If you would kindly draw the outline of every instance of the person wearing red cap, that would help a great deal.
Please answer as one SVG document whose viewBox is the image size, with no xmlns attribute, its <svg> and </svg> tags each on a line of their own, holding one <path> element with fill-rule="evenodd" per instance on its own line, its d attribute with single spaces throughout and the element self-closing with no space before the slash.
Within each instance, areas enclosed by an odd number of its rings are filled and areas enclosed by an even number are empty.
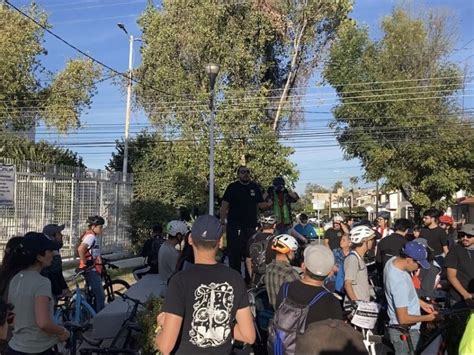
<svg viewBox="0 0 474 355">
<path fill-rule="evenodd" d="M 448 245 L 450 249 L 455 243 L 457 238 L 457 232 L 453 226 L 454 224 L 454 219 L 450 216 L 446 214 L 445 214 L 441 216 L 440 216 L 438 225 L 441 228 L 446 232 L 448 240 Z"/>
</svg>

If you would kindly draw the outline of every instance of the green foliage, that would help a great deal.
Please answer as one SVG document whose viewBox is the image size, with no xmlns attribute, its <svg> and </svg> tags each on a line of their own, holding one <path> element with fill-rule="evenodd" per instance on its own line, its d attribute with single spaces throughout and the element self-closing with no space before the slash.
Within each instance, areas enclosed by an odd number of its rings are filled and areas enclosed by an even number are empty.
<svg viewBox="0 0 474 355">
<path fill-rule="evenodd" d="M 161 354 L 155 348 L 155 336 L 156 338 L 155 330 L 157 325 L 156 320 L 157 315 L 161 312 L 162 302 L 162 298 L 150 297 L 145 304 L 145 309 L 138 314 L 138 321 L 140 326 L 142 330 L 140 337 L 139 343 L 141 346 L 141 350 L 143 355 L 152 355 Z"/>
<path fill-rule="evenodd" d="M 133 173 L 133 167 L 137 161 L 141 158 L 146 151 L 153 143 L 156 135 L 152 133 L 145 131 L 141 131 L 136 137 L 129 139 L 128 144 L 128 160 L 127 173 Z M 123 167 L 124 149 L 124 143 L 123 138 L 121 141 L 117 140 L 116 143 L 116 152 L 113 152 L 110 160 L 106 167 L 107 171 L 122 171 Z"/>
<path fill-rule="evenodd" d="M 38 120 L 42 120 L 46 125 L 55 127 L 59 130 L 64 132 L 71 128 L 75 128 L 81 126 L 79 116 L 84 109 L 88 108 L 95 91 L 94 81 L 100 77 L 100 71 L 90 60 L 80 59 L 70 60 L 61 72 L 53 73 L 46 70 L 41 63 L 40 56 L 48 55 L 43 46 L 44 30 L 20 14 L 12 10 L 6 4 L 0 4 L 0 69 L 2 73 L 0 85 L 0 132 L 7 127 L 15 129 L 27 129 L 33 126 Z M 31 5 L 26 11 L 44 25 L 48 26 L 46 14 L 38 9 L 35 5 Z"/>
<path fill-rule="evenodd" d="M 305 187 L 304 193 L 297 202 L 293 205 L 293 209 L 296 213 L 300 212 L 304 212 L 311 213 L 314 211 L 312 202 L 313 198 L 313 193 L 326 193 L 330 191 L 320 185 L 312 183 L 307 183 Z"/>
<path fill-rule="evenodd" d="M 409 202 L 418 210 L 430 206 L 446 207 L 451 201 L 453 194 L 460 189 L 472 188 L 472 167 L 474 163 L 474 141 L 469 122 L 460 115 L 460 104 L 453 96 L 463 87 L 461 70 L 454 64 L 447 61 L 453 41 L 448 31 L 448 17 L 432 12 L 425 19 L 413 17 L 398 7 L 390 16 L 385 17 L 382 23 L 383 37 L 376 42 L 369 38 L 367 28 L 358 27 L 353 23 L 347 23 L 339 30 L 339 39 L 332 47 L 329 61 L 324 72 L 324 77 L 336 90 L 341 102 L 334 110 L 334 127 L 338 135 L 338 140 L 347 158 L 359 158 L 366 172 L 364 177 L 368 180 L 384 179 L 386 187 L 400 189 Z"/>
<path fill-rule="evenodd" d="M 340 189 L 343 188 L 343 182 L 341 181 L 336 181 L 332 187 L 332 192 L 337 192 L 339 188 Z"/>
<path fill-rule="evenodd" d="M 17 161 L 33 161 L 38 163 L 47 164 L 65 165 L 81 167 L 85 167 L 82 161 L 82 158 L 77 156 L 77 154 L 69 150 L 58 147 L 43 141 L 36 143 L 30 140 L 14 135 L 0 134 L 0 158 L 5 158 Z"/>
</svg>

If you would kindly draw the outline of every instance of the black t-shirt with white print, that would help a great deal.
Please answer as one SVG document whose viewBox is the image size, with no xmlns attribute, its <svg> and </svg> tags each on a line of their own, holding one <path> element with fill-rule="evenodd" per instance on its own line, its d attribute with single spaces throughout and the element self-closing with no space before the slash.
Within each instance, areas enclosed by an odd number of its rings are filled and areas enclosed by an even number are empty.
<svg viewBox="0 0 474 355">
<path fill-rule="evenodd" d="M 173 354 L 230 354 L 232 346 L 231 341 L 234 321 L 237 311 L 249 305 L 245 284 L 240 274 L 222 264 L 207 265 L 201 264 L 195 264 L 188 269 L 175 274 L 170 280 L 162 311 L 177 315 L 183 318 L 182 326 Z"/>
</svg>

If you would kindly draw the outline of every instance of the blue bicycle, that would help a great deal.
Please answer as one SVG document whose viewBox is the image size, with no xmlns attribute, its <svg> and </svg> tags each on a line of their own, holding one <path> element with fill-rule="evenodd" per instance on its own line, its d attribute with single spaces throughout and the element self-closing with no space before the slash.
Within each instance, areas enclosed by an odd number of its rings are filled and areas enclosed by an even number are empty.
<svg viewBox="0 0 474 355">
<path fill-rule="evenodd" d="M 87 322 L 95 316 L 96 312 L 88 301 L 86 296 L 79 286 L 79 277 L 83 275 L 88 269 L 77 271 L 72 278 L 74 281 L 76 286 L 73 294 L 70 298 L 66 298 L 62 304 L 57 306 L 54 316 L 54 319 L 57 324 L 63 324 L 66 322 L 73 322 L 77 324 L 82 324 Z"/>
</svg>

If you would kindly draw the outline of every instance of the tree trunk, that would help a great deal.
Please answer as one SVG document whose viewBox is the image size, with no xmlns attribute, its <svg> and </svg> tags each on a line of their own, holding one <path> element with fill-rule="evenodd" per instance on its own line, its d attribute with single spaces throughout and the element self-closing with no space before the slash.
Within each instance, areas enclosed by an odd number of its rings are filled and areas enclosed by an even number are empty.
<svg viewBox="0 0 474 355">
<path fill-rule="evenodd" d="M 290 84 L 293 80 L 296 73 L 296 66 L 298 59 L 299 54 L 300 56 L 301 42 L 302 38 L 304 34 L 307 23 L 305 19 L 302 25 L 300 31 L 295 38 L 294 43 L 294 50 L 290 66 L 290 70 L 287 78 L 285 84 L 283 91 L 280 98 L 276 114 L 274 118 L 273 125 L 273 129 L 276 133 L 278 130 L 279 122 L 284 103 L 285 103 L 288 97 L 288 93 L 290 89 Z"/>
</svg>

